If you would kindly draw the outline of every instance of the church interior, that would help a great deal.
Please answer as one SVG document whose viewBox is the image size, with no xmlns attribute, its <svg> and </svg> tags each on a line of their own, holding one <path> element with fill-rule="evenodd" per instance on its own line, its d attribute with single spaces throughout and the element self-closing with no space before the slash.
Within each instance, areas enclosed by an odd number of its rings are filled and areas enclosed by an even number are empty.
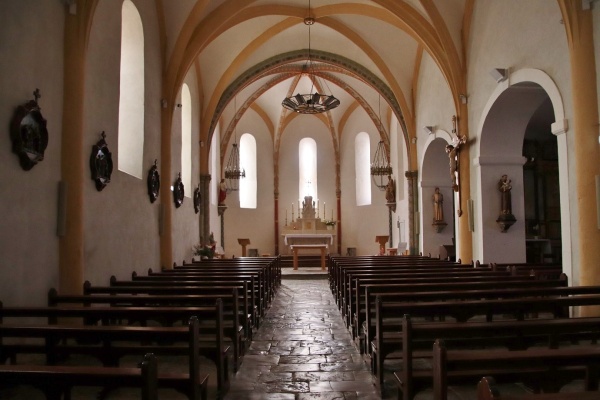
<svg viewBox="0 0 600 400">
<path fill-rule="evenodd" d="M 116 281 L 202 262 L 269 265 L 274 276 L 272 297 L 264 304 L 274 304 L 286 275 L 310 267 L 327 279 L 350 333 L 352 343 L 367 355 L 343 297 L 337 297 L 332 273 L 347 267 L 335 257 L 361 260 L 436 260 L 454 265 L 556 265 L 570 288 L 600 286 L 600 2 L 593 0 L 4 0 L 0 1 L 0 120 L 4 129 L 0 175 L 3 216 L 0 231 L 0 301 L 3 307 L 46 307 L 51 288 L 63 295 L 84 295 L 84 282 L 105 286 L 111 276 Z M 571 308 L 571 316 L 594 318 L 600 314 L 600 302 Z M 395 384 L 380 372 L 388 387 L 371 398 L 384 398 Z M 0 357 L 3 336 L 0 322 Z"/>
</svg>

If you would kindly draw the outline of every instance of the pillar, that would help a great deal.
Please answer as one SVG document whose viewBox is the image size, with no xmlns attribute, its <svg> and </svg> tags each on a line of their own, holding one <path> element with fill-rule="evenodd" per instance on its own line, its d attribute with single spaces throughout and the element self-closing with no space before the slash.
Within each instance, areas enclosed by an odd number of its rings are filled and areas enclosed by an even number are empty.
<svg viewBox="0 0 600 400">
<path fill-rule="evenodd" d="M 462 146 L 459 154 L 459 158 L 460 199 L 460 209 L 463 212 L 461 216 L 455 215 L 455 220 L 458 226 L 457 244 L 458 246 L 457 259 L 461 259 L 463 263 L 470 263 L 473 259 L 473 241 L 472 234 L 469 230 L 467 210 L 467 202 L 471 197 L 470 184 L 471 186 L 470 171 L 471 160 L 470 153 L 470 145 L 467 140 L 467 144 Z M 458 130 L 460 136 L 465 135 L 468 139 L 468 120 L 467 105 L 461 102 L 459 107 Z"/>
<path fill-rule="evenodd" d="M 596 70 L 593 37 L 593 29 L 592 10 L 582 10 L 582 2 L 564 0 L 559 3 L 564 17 L 570 53 L 573 106 L 573 120 L 575 140 L 576 195 L 578 208 L 578 217 L 576 225 L 578 229 L 578 247 L 581 285 L 600 285 L 600 230 L 598 226 L 598 216 L 595 180 L 595 176 L 600 174 L 600 151 L 598 121 L 598 95 L 596 87 Z M 583 316 L 600 315 L 600 307 L 583 310 Z"/>
<path fill-rule="evenodd" d="M 81 294 L 83 289 L 84 251 L 84 189 L 84 174 L 87 170 L 84 158 L 83 139 L 85 84 L 85 65 L 88 34 L 95 3 L 84 4 L 80 2 L 76 5 L 74 14 L 66 10 L 64 37 L 64 83 L 62 121 L 63 128 L 61 142 L 61 175 L 65 190 L 66 211 L 65 216 L 65 234 L 59 238 L 59 292 L 63 294 Z"/>
<path fill-rule="evenodd" d="M 209 187 L 211 179 L 211 174 L 201 174 L 200 179 L 201 193 L 203 193 L 200 210 L 200 236 L 202 240 L 206 241 L 210 234 L 210 210 Z"/>
<path fill-rule="evenodd" d="M 418 245 L 419 225 L 420 221 L 414 217 L 418 211 L 417 207 L 418 203 L 418 197 L 417 185 L 418 171 L 406 171 L 405 176 L 408 182 L 408 221 L 409 225 L 408 246 L 409 254 L 413 255 L 418 254 Z"/>
</svg>

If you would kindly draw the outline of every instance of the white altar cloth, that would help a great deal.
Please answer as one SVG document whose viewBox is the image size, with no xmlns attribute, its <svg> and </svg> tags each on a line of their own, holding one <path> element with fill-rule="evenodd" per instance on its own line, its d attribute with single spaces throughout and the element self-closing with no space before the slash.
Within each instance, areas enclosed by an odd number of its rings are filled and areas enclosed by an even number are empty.
<svg viewBox="0 0 600 400">
<path fill-rule="evenodd" d="M 326 244 L 333 245 L 333 234 L 284 234 L 284 241 L 285 245 L 300 244 Z"/>
</svg>

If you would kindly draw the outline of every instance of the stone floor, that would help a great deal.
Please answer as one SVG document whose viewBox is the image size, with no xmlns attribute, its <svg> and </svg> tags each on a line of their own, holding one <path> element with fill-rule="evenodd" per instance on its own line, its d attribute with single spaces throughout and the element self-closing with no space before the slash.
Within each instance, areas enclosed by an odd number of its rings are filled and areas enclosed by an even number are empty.
<svg viewBox="0 0 600 400">
<path fill-rule="evenodd" d="M 397 391 L 391 371 L 398 370 L 398 363 L 386 362 L 385 371 L 385 382 L 381 390 L 376 386 L 367 364 L 352 341 L 351 337 L 343 322 L 328 285 L 325 273 L 317 269 L 302 269 L 296 271 L 284 270 L 282 284 L 247 350 L 240 370 L 232 377 L 231 386 L 224 400 L 284 400 L 288 399 L 301 400 L 309 399 L 342 400 L 397 399 Z M 40 392 L 28 387 L 0 388 L 0 400 L 35 400 L 45 398 Z M 186 371 L 187 358 L 182 357 L 161 357 L 159 361 L 159 368 L 168 371 Z M 450 387 L 449 400 L 476 400 L 474 387 Z M 106 400 L 127 400 L 140 398 L 139 389 L 124 389 L 112 391 L 105 396 Z M 210 374 L 209 399 L 217 398 L 214 366 L 209 360 L 202 360 L 200 369 Z M 71 400 L 96 399 L 101 388 L 74 388 Z M 174 400 L 187 399 L 184 395 L 171 390 L 160 389 L 158 397 L 162 400 Z M 514 385 L 501 388 L 505 394 L 524 393 L 523 388 Z M 416 394 L 415 400 L 432 400 L 431 389 Z M 122 360 L 122 365 L 135 365 L 138 360 L 132 357 L 130 360 Z M 87 362 L 77 359 L 71 361 L 76 365 L 83 365 Z M 89 360 L 90 364 L 98 360 Z"/>
</svg>

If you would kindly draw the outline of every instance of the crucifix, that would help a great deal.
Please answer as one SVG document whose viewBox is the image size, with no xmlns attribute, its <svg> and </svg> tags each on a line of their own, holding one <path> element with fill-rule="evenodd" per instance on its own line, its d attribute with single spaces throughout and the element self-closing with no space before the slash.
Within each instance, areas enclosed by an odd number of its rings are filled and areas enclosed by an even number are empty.
<svg viewBox="0 0 600 400">
<path fill-rule="evenodd" d="M 457 117 L 453 115 L 452 119 L 453 127 L 452 132 L 455 136 L 453 143 L 446 145 L 445 150 L 449 157 L 450 177 L 451 175 L 452 186 L 453 190 L 458 193 L 458 208 L 457 213 L 459 217 L 462 215 L 461 198 L 460 199 L 461 194 L 460 163 L 460 150 L 462 146 L 467 141 L 465 136 L 459 136 L 457 133 L 457 129 L 456 125 L 457 121 Z"/>
</svg>

